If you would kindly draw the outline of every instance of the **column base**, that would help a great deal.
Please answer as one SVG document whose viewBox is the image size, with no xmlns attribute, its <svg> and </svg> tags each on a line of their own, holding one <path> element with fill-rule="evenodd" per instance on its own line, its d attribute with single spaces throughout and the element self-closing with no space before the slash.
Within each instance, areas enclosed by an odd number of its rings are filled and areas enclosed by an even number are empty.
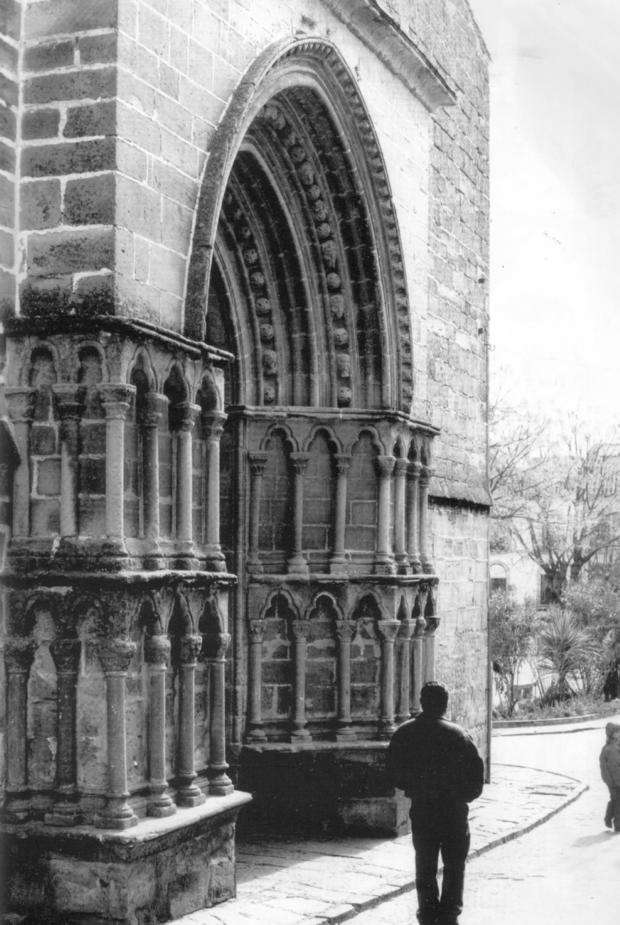
<svg viewBox="0 0 620 925">
<path fill-rule="evenodd" d="M 374 573 L 378 575 L 396 575 L 396 566 L 394 561 L 389 555 L 379 555 L 375 560 Z"/>
<path fill-rule="evenodd" d="M 422 564 L 419 558 L 410 558 L 410 568 L 412 574 L 422 574 Z"/>
<path fill-rule="evenodd" d="M 225 796 L 233 792 L 234 786 L 227 773 L 223 770 L 217 773 L 214 777 L 210 779 L 209 786 L 209 794 L 216 796 Z"/>
<path fill-rule="evenodd" d="M 382 740 L 389 740 L 393 734 L 396 730 L 396 725 L 394 722 L 390 722 L 384 721 L 381 725 L 379 731 L 379 738 Z"/>
<path fill-rule="evenodd" d="M 176 802 L 177 806 L 184 807 L 195 807 L 200 805 L 205 802 L 206 797 L 202 790 L 195 784 L 191 784 L 182 787 L 177 790 Z"/>
<path fill-rule="evenodd" d="M 211 548 L 207 547 L 205 555 L 205 564 L 208 571 L 219 572 L 226 572 L 227 568 L 226 560 L 220 548 Z"/>
<path fill-rule="evenodd" d="M 287 574 L 293 574 L 307 576 L 309 572 L 308 564 L 306 560 L 303 556 L 299 555 L 288 560 L 287 565 Z"/>
<path fill-rule="evenodd" d="M 44 820 L 47 825 L 58 827 L 68 827 L 80 824 L 82 820 L 82 814 L 75 802 L 68 799 L 61 799 L 55 804 L 50 812 L 45 814 Z"/>
<path fill-rule="evenodd" d="M 402 575 L 406 575 L 410 573 L 410 566 L 408 557 L 404 554 L 400 554 L 395 557 L 395 561 L 398 574 Z"/>
<path fill-rule="evenodd" d="M 422 560 L 421 566 L 423 574 L 431 575 L 434 574 L 434 567 L 433 563 L 428 560 Z"/>
<path fill-rule="evenodd" d="M 347 561 L 344 556 L 340 557 L 334 556 L 330 561 L 329 570 L 331 574 L 346 574 Z"/>
<path fill-rule="evenodd" d="M 177 808 L 169 794 L 164 791 L 162 792 L 158 791 L 151 796 L 147 803 L 147 816 L 154 818 L 165 818 L 174 814 Z"/>
<path fill-rule="evenodd" d="M 250 729 L 246 736 L 246 741 L 249 743 L 258 743 L 267 741 L 267 736 L 262 727 L 256 727 Z"/>
<path fill-rule="evenodd" d="M 30 802 L 28 793 L 22 793 L 13 795 L 7 792 L 4 807 L 2 811 L 2 818 L 8 822 L 24 822 L 30 817 Z"/>
<path fill-rule="evenodd" d="M 357 737 L 355 733 L 351 727 L 347 725 L 343 725 L 336 730 L 335 737 L 336 742 L 348 742 L 355 741 Z"/>
<path fill-rule="evenodd" d="M 308 729 L 304 728 L 296 729 L 291 731 L 290 736 L 291 741 L 296 741 L 300 740 L 307 741 L 311 740 L 312 736 Z"/>
</svg>

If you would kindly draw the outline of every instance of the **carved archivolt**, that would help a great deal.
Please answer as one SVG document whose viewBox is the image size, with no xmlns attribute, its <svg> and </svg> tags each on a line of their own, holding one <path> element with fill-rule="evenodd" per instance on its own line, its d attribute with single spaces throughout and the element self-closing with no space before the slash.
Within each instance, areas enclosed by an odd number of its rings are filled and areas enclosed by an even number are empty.
<svg viewBox="0 0 620 925">
<path fill-rule="evenodd" d="M 238 88 L 223 119 L 211 149 L 200 194 L 190 262 L 186 300 L 185 333 L 203 340 L 211 267 L 219 232 L 236 265 L 231 275 L 244 277 L 253 335 L 252 349 L 257 352 L 261 381 L 256 403 L 390 407 L 410 411 L 413 383 L 410 315 L 398 227 L 385 165 L 372 124 L 354 78 L 334 46 L 321 39 L 303 39 L 273 45 L 257 59 Z M 278 378 L 278 360 L 282 360 L 274 302 L 280 302 L 304 346 L 301 359 L 307 363 L 311 394 L 298 396 Z M 279 268 L 268 264 L 268 238 L 290 241 L 291 254 L 282 257 L 285 280 L 275 292 Z M 332 386 L 328 401 L 316 391 L 316 373 L 325 370 Z M 266 209 L 269 184 L 273 190 L 273 204 Z M 247 182 L 248 171 L 257 177 L 253 186 Z M 297 303 L 300 291 L 305 295 L 306 305 Z M 283 215 L 290 227 L 281 229 Z"/>
</svg>

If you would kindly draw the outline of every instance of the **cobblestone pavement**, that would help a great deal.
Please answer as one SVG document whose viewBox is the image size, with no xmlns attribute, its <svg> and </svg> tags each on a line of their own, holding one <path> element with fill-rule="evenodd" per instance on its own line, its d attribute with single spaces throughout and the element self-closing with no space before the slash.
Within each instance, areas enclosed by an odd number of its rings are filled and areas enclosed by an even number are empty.
<svg viewBox="0 0 620 925">
<path fill-rule="evenodd" d="M 266 923 L 273 925 L 314 925 L 351 919 L 371 925 L 381 922 L 413 922 L 414 899 L 412 892 L 413 855 L 410 836 L 390 840 L 360 839 L 293 842 L 272 841 L 238 846 L 238 898 L 209 910 L 194 913 L 177 920 L 178 925 L 244 925 Z M 584 786 L 573 778 L 521 766 L 521 756 L 517 748 L 513 766 L 495 764 L 493 783 L 485 788 L 484 795 L 473 805 L 471 814 L 472 854 L 477 854 L 514 837 L 552 815 L 583 792 Z M 403 917 L 396 919 L 389 909 L 396 904 Z M 406 896 L 377 906 L 407 890 Z M 371 908 L 369 912 L 357 915 L 362 910 Z"/>
</svg>

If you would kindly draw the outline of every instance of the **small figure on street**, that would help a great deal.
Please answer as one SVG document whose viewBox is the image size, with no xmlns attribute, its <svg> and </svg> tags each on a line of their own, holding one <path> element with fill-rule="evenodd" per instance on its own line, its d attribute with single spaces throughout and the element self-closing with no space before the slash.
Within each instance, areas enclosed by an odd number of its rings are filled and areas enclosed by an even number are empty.
<svg viewBox="0 0 620 925">
<path fill-rule="evenodd" d="M 607 741 L 600 754 L 600 768 L 602 778 L 609 790 L 610 798 L 604 818 L 606 828 L 614 828 L 614 832 L 620 832 L 620 724 L 609 722 L 606 725 L 606 735 Z"/>
<path fill-rule="evenodd" d="M 470 843 L 468 819 L 468 803 L 479 797 L 483 788 L 484 764 L 470 736 L 461 727 L 444 719 L 448 703 L 448 691 L 439 683 L 429 682 L 422 687 L 420 699 L 422 711 L 415 719 L 406 722 L 396 730 L 389 745 L 387 759 L 391 781 L 411 799 L 412 836 L 415 853 L 415 877 L 420 925 L 456 925 L 463 906 L 464 870 Z M 437 880 L 438 860 L 440 852 L 443 863 L 443 878 L 440 898 Z"/>
<path fill-rule="evenodd" d="M 619 677 L 620 673 L 620 665 L 615 661 L 610 664 L 610 665 L 604 681 L 603 692 L 605 703 L 618 698 L 620 686 L 620 681 Z"/>
</svg>

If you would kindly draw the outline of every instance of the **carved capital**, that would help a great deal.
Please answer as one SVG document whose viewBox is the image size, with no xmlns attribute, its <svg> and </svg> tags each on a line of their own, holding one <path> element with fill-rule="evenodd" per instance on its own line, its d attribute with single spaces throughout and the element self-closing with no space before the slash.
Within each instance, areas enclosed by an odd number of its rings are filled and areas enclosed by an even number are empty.
<svg viewBox="0 0 620 925">
<path fill-rule="evenodd" d="M 6 640 L 4 654 L 6 670 L 8 675 L 28 674 L 29 670 L 34 657 L 35 647 L 34 640 L 28 638 L 14 637 Z"/>
<path fill-rule="evenodd" d="M 410 476 L 413 481 L 417 481 L 419 479 L 422 466 L 420 462 L 416 461 L 411 461 L 409 464 L 409 470 Z"/>
<path fill-rule="evenodd" d="M 175 653 L 177 657 L 178 663 L 185 666 L 189 666 L 195 663 L 201 651 L 203 643 L 203 639 L 201 635 L 186 635 L 179 638 L 175 647 Z"/>
<path fill-rule="evenodd" d="M 145 397 L 144 406 L 141 413 L 140 420 L 141 425 L 147 428 L 157 428 L 168 408 L 168 400 L 166 396 L 156 393 L 149 392 Z"/>
<path fill-rule="evenodd" d="M 58 674 L 66 673 L 74 675 L 78 672 L 81 649 L 81 641 L 76 638 L 61 638 L 53 641 L 50 645 L 50 653 L 54 661 Z"/>
<path fill-rule="evenodd" d="M 308 453 L 295 452 L 291 452 L 290 457 L 293 468 L 296 474 L 303 474 L 308 464 L 310 457 Z"/>
<path fill-rule="evenodd" d="M 194 404 L 190 402 L 182 402 L 174 405 L 174 428 L 179 431 L 190 432 L 193 430 L 196 421 L 200 412 L 200 406 Z"/>
<path fill-rule="evenodd" d="M 6 388 L 5 395 L 10 418 L 14 423 L 26 423 L 32 421 L 33 409 L 33 403 L 35 392 L 35 388 Z"/>
<path fill-rule="evenodd" d="M 105 639 L 100 641 L 97 646 L 97 652 L 105 674 L 125 673 L 128 669 L 132 658 L 136 650 L 136 643 L 125 639 L 115 638 L 117 639 Z"/>
<path fill-rule="evenodd" d="M 409 467 L 409 463 L 408 460 L 401 458 L 397 458 L 395 462 L 394 471 L 395 476 L 400 477 L 405 476 Z"/>
<path fill-rule="evenodd" d="M 221 412 L 213 411 L 203 416 L 202 423 L 204 435 L 207 440 L 219 442 L 223 432 L 227 415 Z"/>
<path fill-rule="evenodd" d="M 307 638 L 310 630 L 310 621 L 305 619 L 295 619 L 291 621 L 291 628 L 294 639 L 299 640 Z"/>
<path fill-rule="evenodd" d="M 438 617 L 433 616 L 426 619 L 426 635 L 434 635 L 437 630 L 439 626 L 440 621 Z"/>
<path fill-rule="evenodd" d="M 209 660 L 220 660 L 224 659 L 227 651 L 230 644 L 231 638 L 230 634 L 224 633 L 220 633 L 215 642 L 216 642 L 213 653 L 209 656 Z"/>
<path fill-rule="evenodd" d="M 423 616 L 418 616 L 415 621 L 414 632 L 414 636 L 419 637 L 423 636 L 426 629 L 426 621 Z"/>
<path fill-rule="evenodd" d="M 399 638 L 403 639 L 405 641 L 409 641 L 413 634 L 415 626 L 415 621 L 410 619 L 403 619 L 400 624 Z"/>
<path fill-rule="evenodd" d="M 268 453 L 264 452 L 257 452 L 253 453 L 248 453 L 248 461 L 252 475 L 262 475 L 268 459 Z"/>
<path fill-rule="evenodd" d="M 377 458 L 377 466 L 379 474 L 382 478 L 390 477 L 394 469 L 396 461 L 395 457 L 388 455 L 379 455 Z"/>
<path fill-rule="evenodd" d="M 137 390 L 132 385 L 114 384 L 100 386 L 100 392 L 104 407 L 107 420 L 125 420 L 132 398 Z"/>
<path fill-rule="evenodd" d="M 148 636 L 145 641 L 145 659 L 148 664 L 155 665 L 166 666 L 169 660 L 171 649 L 171 644 L 168 637 L 161 634 Z"/>
<path fill-rule="evenodd" d="M 248 633 L 251 644 L 258 644 L 262 643 L 264 631 L 264 620 L 255 618 L 253 619 L 249 619 L 248 624 Z"/>
<path fill-rule="evenodd" d="M 336 620 L 334 624 L 335 634 L 340 642 L 348 642 L 353 638 L 357 624 L 353 621 L 345 620 Z"/>
<path fill-rule="evenodd" d="M 385 641 L 390 642 L 395 639 L 401 625 L 400 621 L 396 620 L 379 620 L 377 623 L 379 633 Z"/>
<path fill-rule="evenodd" d="M 345 454 L 335 454 L 335 460 L 336 470 L 338 475 L 346 474 L 350 468 L 352 459 L 351 455 Z"/>
<path fill-rule="evenodd" d="M 433 471 L 430 466 L 422 464 L 420 471 L 420 482 L 421 486 L 427 486 L 430 479 Z"/>
</svg>

